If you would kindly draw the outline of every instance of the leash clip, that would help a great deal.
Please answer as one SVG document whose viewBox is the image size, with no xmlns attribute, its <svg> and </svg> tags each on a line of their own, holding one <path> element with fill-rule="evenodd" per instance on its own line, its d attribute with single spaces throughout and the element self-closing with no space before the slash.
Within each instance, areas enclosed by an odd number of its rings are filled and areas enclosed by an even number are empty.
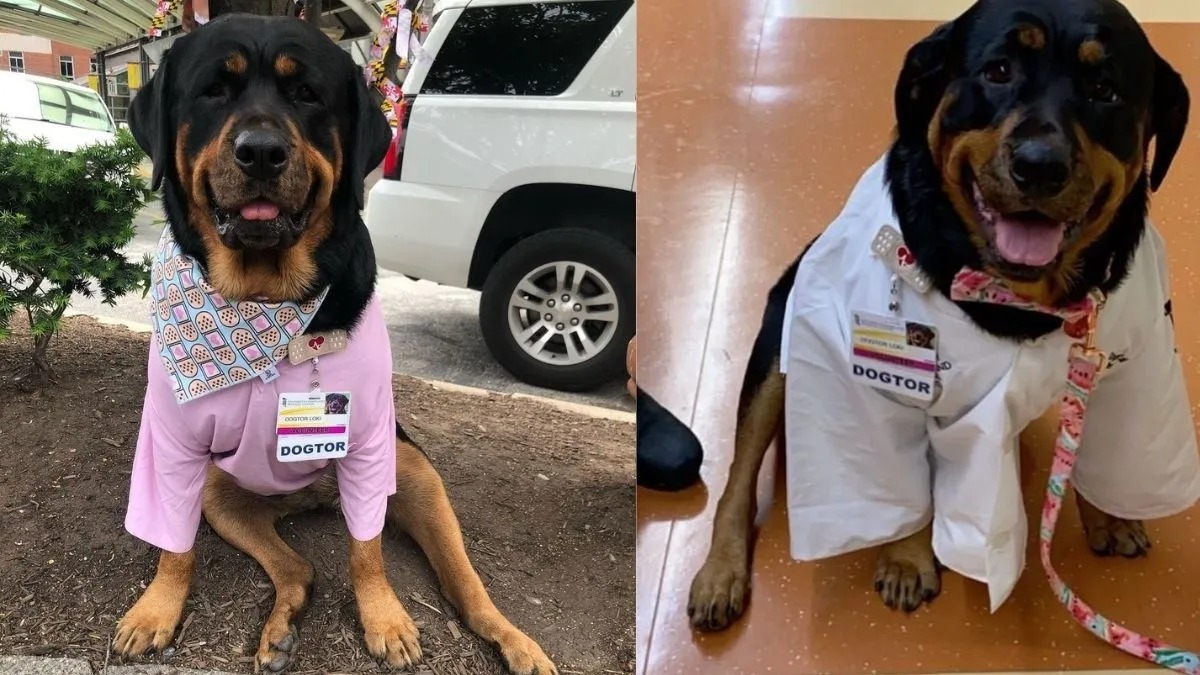
<svg viewBox="0 0 1200 675">
<path fill-rule="evenodd" d="M 1097 374 L 1104 372 L 1109 362 L 1107 354 L 1096 346 L 1096 338 L 1098 319 L 1099 314 L 1105 303 L 1106 299 L 1105 295 L 1101 293 L 1095 293 L 1092 298 L 1091 306 L 1086 317 L 1086 332 L 1082 342 L 1076 342 L 1071 347 L 1071 357 L 1085 360 L 1095 364 L 1097 369 Z"/>
</svg>

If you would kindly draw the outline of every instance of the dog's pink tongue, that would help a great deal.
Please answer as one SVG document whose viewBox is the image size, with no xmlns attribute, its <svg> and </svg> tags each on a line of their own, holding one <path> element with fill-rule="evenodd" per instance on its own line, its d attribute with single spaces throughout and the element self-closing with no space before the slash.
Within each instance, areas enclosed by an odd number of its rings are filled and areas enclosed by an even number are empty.
<svg viewBox="0 0 1200 675">
<path fill-rule="evenodd" d="M 240 211 L 241 217 L 246 220 L 273 220 L 279 216 L 279 207 L 268 201 L 263 200 L 251 202 L 243 206 Z"/>
<path fill-rule="evenodd" d="M 1065 224 L 1031 219 L 1008 218 L 1001 216 L 995 219 L 996 245 L 998 253 L 1008 262 L 1031 266 L 1043 266 L 1053 262 L 1057 255 L 1065 234 Z"/>
</svg>

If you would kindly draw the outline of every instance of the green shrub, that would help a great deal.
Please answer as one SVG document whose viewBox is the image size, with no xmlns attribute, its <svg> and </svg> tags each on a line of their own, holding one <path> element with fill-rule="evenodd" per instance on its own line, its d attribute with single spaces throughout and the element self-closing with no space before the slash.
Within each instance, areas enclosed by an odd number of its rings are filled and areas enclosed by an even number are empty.
<svg viewBox="0 0 1200 675">
<path fill-rule="evenodd" d="M 47 383 L 54 375 L 45 355 L 75 292 L 91 298 L 98 292 L 106 304 L 114 304 L 118 297 L 139 289 L 145 294 L 149 287 L 149 259 L 131 263 L 120 250 L 134 238 L 134 216 L 154 197 L 145 180 L 135 171 L 143 155 L 128 131 L 120 130 L 116 144 L 91 146 L 71 154 L 50 150 L 42 140 L 19 142 L 7 131 L 4 118 L 0 118 L 0 339 L 10 335 L 10 319 L 17 310 L 24 310 L 33 335 L 30 370 L 39 385 Z"/>
</svg>

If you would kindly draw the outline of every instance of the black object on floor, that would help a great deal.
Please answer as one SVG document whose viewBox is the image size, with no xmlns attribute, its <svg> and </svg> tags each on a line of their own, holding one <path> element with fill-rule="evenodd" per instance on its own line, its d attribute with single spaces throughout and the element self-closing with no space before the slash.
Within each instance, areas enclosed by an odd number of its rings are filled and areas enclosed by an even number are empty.
<svg viewBox="0 0 1200 675">
<path fill-rule="evenodd" d="M 703 453 L 699 440 L 686 425 L 639 388 L 637 392 L 637 482 L 639 486 L 662 491 L 680 491 L 698 482 Z"/>
</svg>

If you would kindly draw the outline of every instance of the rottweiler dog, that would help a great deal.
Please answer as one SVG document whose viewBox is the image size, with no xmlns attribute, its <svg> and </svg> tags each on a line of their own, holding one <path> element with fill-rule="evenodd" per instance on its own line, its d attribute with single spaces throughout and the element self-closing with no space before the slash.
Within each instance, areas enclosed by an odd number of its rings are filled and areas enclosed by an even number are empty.
<svg viewBox="0 0 1200 675">
<path fill-rule="evenodd" d="M 343 394 L 332 393 L 326 395 L 325 402 L 325 414 L 347 414 L 349 409 L 349 399 Z"/>
<path fill-rule="evenodd" d="M 891 203 L 904 240 L 936 292 L 949 299 L 953 279 L 964 267 L 988 271 L 1024 298 L 1060 308 L 1082 299 L 1095 289 L 1111 292 L 1123 283 L 1145 231 L 1149 194 L 1160 186 L 1182 141 L 1189 109 L 1189 94 L 1179 74 L 1155 51 L 1133 16 L 1116 0 L 980 0 L 958 18 L 942 25 L 908 51 L 893 93 L 897 128 L 884 162 Z M 748 600 L 752 538 L 756 514 L 755 485 L 765 451 L 783 428 L 786 377 L 779 370 L 787 301 L 801 265 L 822 235 L 817 235 L 769 292 L 761 326 L 750 355 L 739 400 L 734 454 L 727 483 L 716 510 L 710 553 L 691 585 L 688 613 L 697 629 L 721 630 L 742 614 Z M 927 529 L 882 547 L 874 581 L 885 604 L 910 610 L 938 595 L 940 570 Z M 992 336 L 1026 345 L 1063 328 L 1062 318 L 979 301 L 956 303 L 972 324 Z M 1141 554 L 1149 545 L 1142 522 L 1105 514 L 1076 493 L 1089 545 L 1099 553 Z"/>
<path fill-rule="evenodd" d="M 161 190 L 170 235 L 216 293 L 250 312 L 256 303 L 305 302 L 328 289 L 304 335 L 344 329 L 354 341 L 355 331 L 378 306 L 372 302 L 377 268 L 368 232 L 360 217 L 366 175 L 381 162 L 393 133 L 352 58 L 310 23 L 298 19 L 229 14 L 179 38 L 130 105 L 130 129 L 153 162 L 152 184 Z M 298 511 L 344 502 L 334 468 L 298 491 L 265 496 L 247 488 L 213 463 L 231 447 L 202 450 L 203 516 L 223 539 L 258 561 L 275 585 L 275 604 L 262 631 L 255 669 L 279 672 L 291 665 L 298 642 L 296 622 L 311 598 L 314 568 L 276 534 L 275 520 Z M 383 425 L 380 445 L 389 456 L 394 435 L 395 493 L 386 499 L 386 522 L 411 535 L 428 557 L 445 593 L 471 629 L 498 648 L 511 673 L 547 675 L 558 671 L 540 647 L 499 613 L 468 559 L 459 525 L 441 480 L 428 458 L 398 425 Z M 349 564 L 368 653 L 393 666 L 413 665 L 422 659 L 418 631 L 387 579 L 379 535 L 367 541 L 349 538 Z M 195 551 L 174 552 L 162 547 L 156 576 L 118 624 L 113 645 L 116 653 L 129 657 L 169 645 L 179 622 L 196 562 Z M 390 384 L 384 383 L 379 398 L 391 413 Z M 269 447 L 236 447 L 236 453 L 273 453 Z M 273 424 L 270 412 L 246 424 Z M 344 413 L 348 401 L 339 396 L 331 403 Z M 162 497 L 161 509 L 181 508 Z M 378 468 L 390 472 L 391 457 Z"/>
</svg>

